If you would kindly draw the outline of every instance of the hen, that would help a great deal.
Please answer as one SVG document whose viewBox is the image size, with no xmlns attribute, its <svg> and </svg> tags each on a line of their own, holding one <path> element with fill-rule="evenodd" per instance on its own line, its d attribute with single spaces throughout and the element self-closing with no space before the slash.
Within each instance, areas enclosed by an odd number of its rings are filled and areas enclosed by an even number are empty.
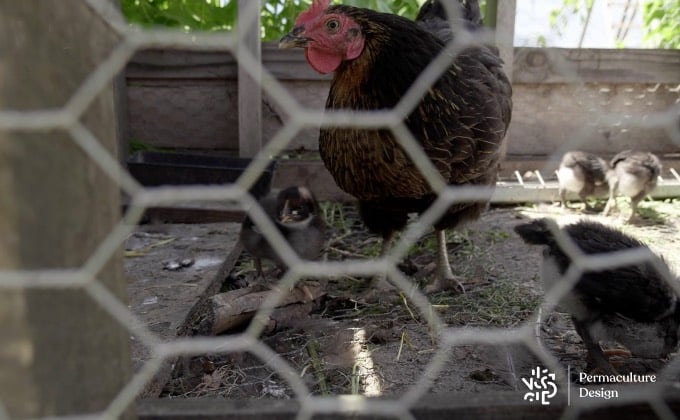
<svg viewBox="0 0 680 420">
<path fill-rule="evenodd" d="M 607 178 L 609 167 L 608 163 L 603 159 L 591 153 L 579 151 L 571 151 L 564 154 L 558 170 L 560 205 L 564 207 L 568 207 L 566 201 L 566 193 L 569 192 L 577 193 L 584 204 L 586 210 L 592 210 L 586 199 L 591 196 L 601 196 L 607 193 L 608 189 Z"/>
<path fill-rule="evenodd" d="M 394 108 L 420 74 L 460 31 L 470 31 L 474 37 L 482 27 L 477 0 L 451 2 L 459 11 L 450 26 L 441 2 L 429 0 L 423 5 L 415 22 L 399 16 L 341 5 L 330 5 L 330 0 L 315 0 L 308 10 L 299 15 L 291 32 L 280 40 L 280 48 L 304 48 L 307 61 L 317 72 L 334 74 L 326 104 L 328 110 L 385 110 Z M 494 186 L 503 142 L 511 117 L 511 86 L 502 69 L 502 62 L 494 46 L 474 45 L 463 48 L 439 79 L 423 95 L 421 100 L 404 121 L 425 154 L 449 185 Z M 320 153 L 325 165 L 341 189 L 357 198 L 362 219 L 370 231 L 383 235 L 382 255 L 388 252 L 397 232 L 405 227 L 409 213 L 423 213 L 438 196 L 389 130 L 364 130 L 331 127 L 321 129 L 319 140 Z M 446 288 L 464 291 L 460 279 L 453 275 L 448 259 L 445 230 L 478 217 L 488 202 L 467 202 L 453 204 L 434 226 L 438 240 L 437 275 L 427 290 L 434 291 Z M 390 287 L 381 280 L 377 287 Z"/>
<path fill-rule="evenodd" d="M 276 197 L 268 196 L 261 200 L 260 204 L 283 236 L 300 258 L 311 260 L 318 258 L 322 250 L 324 242 L 325 224 L 320 214 L 320 210 L 317 202 L 310 191 L 304 187 L 289 187 L 279 192 Z M 257 275 L 263 278 L 262 259 L 267 259 L 275 262 L 278 268 L 283 271 L 285 267 L 284 263 L 250 218 L 246 216 L 239 236 L 244 247 L 254 258 Z"/>
<path fill-rule="evenodd" d="M 631 214 L 626 223 L 632 223 L 635 219 L 639 202 L 657 186 L 657 181 L 662 169 L 662 165 L 657 156 L 651 153 L 638 151 L 626 150 L 614 156 L 611 161 L 611 170 L 608 177 L 610 192 L 609 199 L 604 211 L 604 215 L 608 215 L 611 210 L 616 207 L 615 195 L 619 192 L 631 198 Z"/>
<path fill-rule="evenodd" d="M 589 271 L 584 273 L 571 291 L 559 304 L 560 309 L 570 313 L 577 331 L 587 348 L 589 356 L 599 369 L 611 374 L 615 372 L 599 346 L 598 341 L 616 341 L 628 348 L 634 355 L 649 358 L 662 358 L 677 350 L 680 334 L 680 305 L 677 295 L 650 263 L 639 263 L 598 271 Z M 643 243 L 617 230 L 595 222 L 583 221 L 562 228 L 583 254 L 592 255 L 645 247 Z M 566 272 L 571 262 L 569 258 L 559 246 L 545 220 L 536 220 L 529 223 L 516 226 L 515 231 L 529 244 L 544 245 L 542 276 L 547 291 L 554 286 Z"/>
</svg>

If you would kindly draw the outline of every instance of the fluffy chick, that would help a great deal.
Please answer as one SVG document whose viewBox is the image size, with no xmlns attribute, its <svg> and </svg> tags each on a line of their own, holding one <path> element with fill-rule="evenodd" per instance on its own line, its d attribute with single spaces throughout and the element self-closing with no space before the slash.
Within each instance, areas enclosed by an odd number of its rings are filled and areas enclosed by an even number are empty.
<svg viewBox="0 0 680 420">
<path fill-rule="evenodd" d="M 320 208 L 312 193 L 306 187 L 294 186 L 280 191 L 276 197 L 270 195 L 260 200 L 260 204 L 266 213 L 274 222 L 280 232 L 300 258 L 310 260 L 318 259 L 324 245 L 325 229 L 325 224 L 320 214 Z M 254 258 L 256 270 L 259 277 L 263 277 L 262 264 L 262 259 L 273 261 L 281 271 L 285 271 L 285 265 L 277 253 L 250 218 L 246 217 L 242 225 L 240 239 L 244 247 Z"/>
<path fill-rule="evenodd" d="M 608 175 L 609 191 L 609 199 L 603 213 L 604 215 L 608 215 L 612 209 L 616 208 L 616 199 L 617 192 L 631 198 L 631 214 L 626 223 L 631 223 L 635 221 L 638 203 L 657 186 L 657 180 L 662 168 L 661 162 L 658 157 L 651 153 L 638 151 L 626 150 L 616 155 L 610 162 L 611 168 Z"/>
<path fill-rule="evenodd" d="M 599 341 L 616 341 L 626 347 L 634 355 L 646 358 L 663 358 L 677 350 L 680 331 L 680 306 L 677 294 L 649 262 L 615 267 L 601 271 L 589 271 L 584 273 L 569 293 L 559 302 L 558 307 L 571 315 L 577 332 L 581 337 L 596 368 L 609 374 L 616 373 L 599 346 Z M 580 250 L 587 255 L 600 254 L 637 248 L 646 247 L 644 243 L 617 230 L 593 221 L 581 221 L 562 228 Z M 558 245 L 545 218 L 516 226 L 515 230 L 527 244 L 545 245 L 541 273 L 546 292 L 562 279 L 571 262 L 569 258 Z"/>
<path fill-rule="evenodd" d="M 585 207 L 585 210 L 593 210 L 587 201 L 587 197 L 598 196 L 605 196 L 608 190 L 607 175 L 609 168 L 609 164 L 603 159 L 591 153 L 579 151 L 568 151 L 563 157 L 557 172 L 559 183 L 559 187 L 560 205 L 568 208 L 566 197 L 567 192 L 572 192 L 578 194 Z"/>
</svg>

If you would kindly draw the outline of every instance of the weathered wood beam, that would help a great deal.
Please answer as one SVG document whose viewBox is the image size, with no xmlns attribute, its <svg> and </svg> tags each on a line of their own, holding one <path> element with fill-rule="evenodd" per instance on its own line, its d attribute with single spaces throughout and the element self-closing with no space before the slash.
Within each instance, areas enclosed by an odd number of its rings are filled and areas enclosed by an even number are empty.
<svg viewBox="0 0 680 420">
<path fill-rule="evenodd" d="M 238 72 L 238 105 L 239 127 L 239 157 L 254 157 L 263 146 L 262 133 L 262 95 L 260 83 L 261 76 L 259 68 L 247 68 L 239 63 Z M 241 42 L 239 48 L 244 48 L 257 62 L 261 62 L 260 18 L 261 0 L 238 0 L 238 34 Z M 257 13 L 249 13 L 249 10 L 255 10 Z"/>
<path fill-rule="evenodd" d="M 499 49 L 500 55 L 504 63 L 504 69 L 509 78 L 512 80 L 512 75 L 514 52 L 515 15 L 516 11 L 516 0 L 505 0 L 497 2 L 495 29 L 496 43 Z"/>
<path fill-rule="evenodd" d="M 430 394 L 423 396 L 409 412 L 417 419 L 482 418 L 523 419 L 527 420 L 551 418 L 559 418 L 567 406 L 566 391 L 552 399 L 549 405 L 530 403 L 523 399 L 524 392 L 507 391 L 488 393 L 454 393 Z M 262 418 L 281 420 L 295 419 L 300 410 L 300 403 L 295 400 L 281 400 L 267 399 L 229 401 L 222 398 L 181 399 L 141 400 L 137 406 L 140 420 L 167 420 L 174 419 L 203 420 L 257 419 Z M 579 412 L 579 418 L 586 419 L 617 418 L 640 418 L 655 417 L 655 412 L 649 404 L 636 402 L 629 404 L 620 404 Z M 349 412 L 335 414 L 318 414 L 313 417 L 326 420 L 350 418 Z M 675 397 L 668 395 L 667 399 L 670 410 L 675 413 L 680 412 L 680 401 Z M 362 400 L 360 396 L 346 396 L 355 399 L 359 408 Z M 358 409 L 351 417 L 362 418 L 361 411 Z"/>
<path fill-rule="evenodd" d="M 129 347 L 130 333 L 80 288 L 2 288 L 0 292 L 0 401 L 11 418 L 30 418 L 92 414 L 104 410 L 127 382 L 131 373 Z M 120 187 L 98 167 L 65 131 L 0 131 L 0 270 L 25 272 L 47 269 L 66 274 L 83 265 L 120 219 Z M 0 2 L 0 25 L 7 36 L 0 36 L 0 51 L 10 60 L 1 60 L 0 109 L 21 111 L 62 107 L 84 80 L 107 56 L 119 39 L 83 0 L 64 3 L 26 0 L 15 2 Z M 109 87 L 101 91 L 81 119 L 112 157 L 117 153 L 113 90 Z M 122 252 L 116 252 L 97 275 L 97 280 L 125 304 L 125 279 L 123 275 Z"/>
<path fill-rule="evenodd" d="M 492 199 L 492 203 L 517 203 L 551 201 L 556 200 L 557 196 L 557 184 L 548 182 L 544 187 L 536 180 L 528 181 L 524 187 L 514 182 L 514 172 L 519 171 L 521 175 L 528 171 L 540 170 L 546 180 L 555 179 L 554 170 L 559 166 L 559 161 L 551 160 L 544 156 L 534 157 L 521 157 L 515 156 L 505 160 L 501 164 L 500 176 L 507 178 L 511 177 L 512 181 L 508 183 L 499 183 Z M 355 199 L 341 190 L 320 160 L 287 160 L 279 162 L 272 181 L 272 189 L 281 189 L 291 185 L 303 185 L 308 186 L 319 200 L 342 201 L 351 201 Z M 671 168 L 680 169 L 680 160 L 676 157 L 661 158 L 665 169 L 663 175 L 665 182 L 660 184 L 650 195 L 654 198 L 680 197 L 680 182 L 667 172 Z"/>
<path fill-rule="evenodd" d="M 680 51 L 669 49 L 582 49 L 515 47 L 513 59 L 505 61 L 513 63 L 512 82 L 517 83 L 545 84 L 550 83 L 622 83 L 677 84 L 680 65 Z M 176 82 L 183 79 L 191 81 L 232 80 L 237 77 L 237 68 L 235 59 L 227 52 L 152 50 L 144 50 L 134 55 L 126 70 L 128 85 L 154 85 L 165 86 L 170 82 Z M 266 68 L 278 79 L 285 81 L 321 81 L 330 82 L 330 76 L 315 73 L 305 60 L 303 51 L 294 50 L 279 50 L 276 44 L 266 42 L 261 45 L 262 59 Z M 498 37 L 504 37 L 503 43 L 512 42 L 511 34 L 499 27 Z M 501 3 L 504 16 L 511 14 L 511 8 Z"/>
</svg>

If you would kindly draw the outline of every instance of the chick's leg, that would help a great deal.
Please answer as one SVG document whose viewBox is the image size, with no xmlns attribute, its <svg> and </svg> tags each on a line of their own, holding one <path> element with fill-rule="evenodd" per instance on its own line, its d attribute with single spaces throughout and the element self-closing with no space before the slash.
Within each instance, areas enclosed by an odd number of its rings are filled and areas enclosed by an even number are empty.
<svg viewBox="0 0 680 420">
<path fill-rule="evenodd" d="M 254 263 L 258 279 L 264 279 L 263 267 L 262 266 L 262 261 L 260 257 L 255 257 L 254 259 Z"/>
<path fill-rule="evenodd" d="M 449 262 L 445 230 L 436 230 L 436 232 L 438 243 L 438 248 L 437 265 L 434 282 L 425 288 L 425 293 L 430 293 L 445 290 L 451 290 L 458 294 L 466 292 L 459 277 L 454 275 Z"/>
<path fill-rule="evenodd" d="M 626 222 L 628 224 L 632 224 L 636 221 L 637 217 L 637 211 L 638 205 L 642 200 L 645 196 L 646 194 L 645 190 L 637 195 L 631 198 L 631 214 L 629 218 Z"/>
<path fill-rule="evenodd" d="M 594 363 L 596 372 L 606 374 L 619 374 L 613 367 L 603 352 L 600 346 L 592 336 L 585 325 L 580 321 L 573 319 L 574 325 L 577 332 L 581 337 L 586 347 L 589 361 Z"/>
<path fill-rule="evenodd" d="M 560 201 L 559 206 L 565 208 L 569 208 L 569 207 L 566 200 L 566 189 L 561 188 L 559 189 L 559 193 Z"/>
<path fill-rule="evenodd" d="M 610 185 L 609 198 L 603 211 L 602 216 L 608 216 L 613 209 L 616 209 L 617 205 L 616 204 L 616 194 L 618 186 L 618 182 L 615 178 L 610 180 Z"/>
<path fill-rule="evenodd" d="M 587 199 L 588 195 L 582 192 L 582 193 L 578 194 L 583 204 L 582 212 L 594 212 L 594 208 L 589 204 Z"/>
</svg>

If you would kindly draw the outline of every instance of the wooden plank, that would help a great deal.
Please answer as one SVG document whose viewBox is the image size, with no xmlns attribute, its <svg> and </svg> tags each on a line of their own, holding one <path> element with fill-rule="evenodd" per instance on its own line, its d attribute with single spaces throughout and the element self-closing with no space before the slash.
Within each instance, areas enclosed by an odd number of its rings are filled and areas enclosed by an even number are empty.
<svg viewBox="0 0 680 420">
<path fill-rule="evenodd" d="M 331 175 L 320 160 L 285 160 L 279 162 L 272 181 L 272 189 L 283 189 L 290 186 L 299 185 L 308 187 L 315 195 L 320 200 L 341 201 L 352 201 L 353 197 L 339 189 Z"/>
<path fill-rule="evenodd" d="M 504 57 L 507 62 L 513 62 L 512 83 L 653 83 L 680 83 L 680 50 L 638 49 L 575 49 L 514 47 L 512 59 Z M 146 79 L 233 79 L 237 77 L 236 62 L 228 52 L 200 51 L 146 50 L 136 53 L 127 68 L 128 83 Z M 281 80 L 330 80 L 331 75 L 322 75 L 312 70 L 305 60 L 303 52 L 299 50 L 279 50 L 275 43 L 263 43 L 261 47 L 262 58 L 266 68 Z M 499 24 L 511 20 L 512 8 L 504 1 L 499 3 Z M 507 43 L 510 39 L 509 28 L 499 27 L 499 42 Z"/>
<path fill-rule="evenodd" d="M 260 83 L 261 77 L 261 71 L 259 67 L 253 68 L 247 68 L 239 62 L 238 76 L 239 157 L 254 157 L 261 149 L 263 144 L 262 135 L 262 95 Z M 261 0 L 238 0 L 239 23 L 238 30 L 239 38 L 242 42 L 238 48 L 244 48 L 259 63 L 261 59 L 260 24 L 260 13 L 252 13 L 253 20 L 248 22 L 248 7 L 257 11 L 261 10 Z"/>
<path fill-rule="evenodd" d="M 535 419 L 558 418 L 567 407 L 567 397 L 563 394 L 559 394 L 551 400 L 549 406 L 538 403 L 529 403 L 523 400 L 523 393 L 507 391 L 484 394 L 458 393 L 430 394 L 424 395 L 410 411 L 415 418 L 420 420 L 457 418 L 484 419 Z M 200 399 L 180 399 L 140 400 L 137 404 L 137 413 L 140 420 L 168 420 L 172 419 L 205 420 L 255 419 L 264 418 L 276 420 L 295 419 L 300 409 L 300 403 L 294 400 L 252 399 L 254 400 L 229 400 L 214 398 L 202 398 Z M 656 418 L 655 412 L 648 403 L 635 403 L 624 405 L 618 402 L 607 407 L 579 412 L 579 418 L 588 420 L 607 418 L 627 419 Z M 313 419 L 375 418 L 375 415 L 362 416 L 359 407 L 355 412 L 340 414 L 316 414 Z M 670 409 L 676 414 L 680 413 L 680 400 L 676 397 L 666 399 Z M 363 406 L 357 400 L 357 407 Z"/>
<path fill-rule="evenodd" d="M 138 51 L 133 57 L 127 67 L 126 74 L 131 84 L 138 80 L 163 79 L 236 79 L 238 75 L 237 63 L 232 54 L 228 52 L 154 49 Z M 332 75 L 323 75 L 316 72 L 306 63 L 303 50 L 280 50 L 277 43 L 265 42 L 261 44 L 261 57 L 266 67 L 278 80 L 331 80 Z"/>
<path fill-rule="evenodd" d="M 218 293 L 234 268 L 244 250 L 241 241 L 237 240 L 217 272 L 211 285 L 206 289 L 201 298 L 193 307 L 186 316 L 185 321 L 177 330 L 177 336 L 211 335 L 211 332 L 205 328 L 204 319 L 209 310 L 211 297 Z"/>
<path fill-rule="evenodd" d="M 676 88 L 680 80 L 680 69 L 676 61 L 680 51 L 594 50 L 515 49 L 538 54 L 531 59 L 526 55 L 520 60 L 538 60 L 544 64 L 522 69 L 522 61 L 514 63 L 516 77 L 528 82 L 514 84 L 514 110 L 507 143 L 508 153 L 552 153 L 564 147 L 579 148 L 594 152 L 619 150 L 639 147 L 640 138 L 644 138 L 647 149 L 667 153 L 677 148 L 669 139 L 666 129 L 639 126 L 637 120 L 626 115 L 648 115 L 665 112 L 674 105 L 678 97 Z M 232 111 L 238 106 L 238 100 L 234 60 L 226 54 L 178 52 L 174 53 L 148 51 L 137 57 L 143 65 L 132 64 L 127 68 L 130 136 L 153 146 L 184 149 L 205 149 L 237 152 L 239 145 L 238 132 L 232 128 L 238 124 L 238 114 Z M 311 109 L 323 108 L 327 94 L 328 76 L 321 77 L 310 69 L 299 51 L 281 51 L 270 43 L 263 46 L 264 63 L 282 80 L 282 84 L 299 103 Z M 287 110 L 280 108 L 276 102 L 263 95 L 262 133 L 264 143 L 281 129 Z M 600 66 L 600 75 L 586 77 L 587 83 L 578 80 L 580 73 L 572 71 L 572 79 L 553 73 L 564 70 L 555 63 L 545 61 L 551 53 L 558 57 L 576 55 L 579 60 L 572 63 L 583 71 Z M 623 82 L 609 74 L 619 74 L 631 59 L 640 60 L 636 65 L 647 72 L 640 83 Z M 318 129 L 303 129 L 293 140 L 288 149 L 301 147 L 311 150 L 317 149 Z M 613 118 L 618 115 L 622 116 L 620 123 Z M 674 83 L 656 83 L 665 79 Z M 231 66 L 232 76 L 225 70 Z"/>
<path fill-rule="evenodd" d="M 579 149 L 596 153 L 604 152 L 613 154 L 625 149 L 643 148 L 656 153 L 670 153 L 679 149 L 668 136 L 668 131 L 662 127 L 645 126 L 642 117 L 668 113 L 678 100 L 677 86 L 680 81 L 673 84 L 591 83 L 572 84 L 562 83 L 525 83 L 513 85 L 513 113 L 508 136 L 508 154 L 524 154 L 529 153 L 539 155 L 561 154 L 567 149 Z"/>
<path fill-rule="evenodd" d="M 491 198 L 491 203 L 500 204 L 535 203 L 546 202 L 555 202 L 559 200 L 558 190 L 558 184 L 556 181 L 546 182 L 544 186 L 535 179 L 524 184 L 499 182 Z M 659 200 L 676 197 L 680 197 L 680 183 L 676 181 L 667 181 L 669 182 L 661 183 L 648 195 L 654 199 Z M 580 200 L 577 194 L 568 193 L 567 200 Z"/>
<path fill-rule="evenodd" d="M 126 67 L 126 76 L 129 83 L 133 84 L 138 81 L 159 80 L 189 79 L 193 80 L 200 79 L 215 79 L 219 80 L 228 79 L 236 79 L 238 74 L 236 61 L 231 53 L 226 52 L 184 50 L 175 50 L 156 49 L 152 50 L 144 50 L 136 52 Z"/>
<path fill-rule="evenodd" d="M 241 223 L 245 217 L 245 213 L 241 210 L 237 210 L 221 208 L 191 207 L 152 207 L 147 208 L 142 219 L 142 223 L 146 222 L 151 223 L 170 223 L 187 224 L 210 223 L 219 223 L 223 222 L 236 223 Z"/>
<path fill-rule="evenodd" d="M 339 188 L 328 171 L 320 160 L 287 160 L 280 162 L 274 175 L 272 182 L 272 189 L 282 189 L 292 185 L 303 185 L 308 187 L 319 200 L 324 200 L 344 202 L 355 200 L 352 196 L 346 193 Z M 546 156 L 509 156 L 501 164 L 500 176 L 514 182 L 514 172 L 519 171 L 521 175 L 529 171 L 540 170 L 545 179 L 554 179 L 554 171 L 559 165 L 559 157 L 553 158 Z M 671 167 L 680 169 L 680 156 L 674 155 L 660 156 L 665 169 L 662 175 L 670 181 L 673 177 L 668 172 Z M 666 197 L 675 192 L 677 189 L 660 188 L 657 193 L 659 197 Z M 544 193 L 537 193 L 538 201 L 548 201 Z M 506 201 L 514 195 L 498 195 L 500 201 Z"/>
<path fill-rule="evenodd" d="M 114 80 L 113 88 L 114 98 L 114 108 L 116 119 L 116 133 L 118 148 L 117 155 L 122 165 L 130 154 L 129 140 L 130 142 L 130 125 L 128 115 L 127 86 L 125 79 L 124 72 L 121 72 Z"/>
<path fill-rule="evenodd" d="M 558 168 L 562 155 L 553 156 L 537 155 L 508 155 L 505 160 L 501 162 L 501 166 L 500 177 L 507 177 L 513 176 L 514 172 L 518 171 L 522 174 L 528 171 L 540 170 L 543 176 L 547 178 L 554 177 L 554 171 Z M 666 154 L 658 154 L 664 168 L 663 177 L 673 178 L 669 171 L 670 168 L 680 169 L 680 154 L 676 153 Z M 599 155 L 607 160 L 611 159 L 615 153 L 603 153 Z"/>
<path fill-rule="evenodd" d="M 130 128 L 130 137 L 156 147 L 179 149 L 238 150 L 238 136 L 237 132 L 238 116 L 236 111 L 238 104 L 235 82 L 227 85 L 218 81 L 189 81 L 175 82 L 155 80 L 142 86 L 133 84 L 128 85 L 128 100 Z"/>
<path fill-rule="evenodd" d="M 114 110 L 117 122 L 116 127 L 116 132 L 118 147 L 117 155 L 122 165 L 125 165 L 125 161 L 130 153 L 129 140 L 130 142 L 130 135 L 129 110 L 127 104 L 127 85 L 124 67 L 116 76 L 113 83 L 114 105 Z M 95 4 L 90 0 L 88 0 L 88 4 L 104 17 L 107 24 L 115 26 L 127 24 L 121 13 L 121 2 L 116 1 L 111 3 L 107 2 Z"/>
<path fill-rule="evenodd" d="M 232 255 L 236 250 L 241 251 L 238 241 L 240 225 L 235 223 L 224 223 L 214 224 L 204 223 L 200 224 L 170 224 L 138 226 L 133 234 L 128 237 L 125 247 L 128 252 L 124 261 L 130 309 L 147 328 L 163 341 L 171 341 L 177 337 L 192 334 L 191 326 L 197 316 L 196 308 L 219 290 L 227 274 L 232 270 L 235 260 Z M 169 358 L 142 392 L 142 398 L 157 397 L 169 379 L 177 358 Z M 150 351 L 139 339 L 132 341 L 132 359 L 135 369 L 139 369 L 151 356 Z M 163 265 L 169 261 L 179 261 L 190 258 L 194 263 L 178 270 L 165 270 Z"/>
<path fill-rule="evenodd" d="M 680 50 L 640 49 L 584 49 L 538 48 L 521 47 L 514 50 L 513 83 L 676 83 L 680 82 Z"/>
<path fill-rule="evenodd" d="M 328 81 L 332 80 L 332 74 L 321 74 L 313 70 L 306 61 L 303 49 L 292 49 L 284 50 L 278 49 L 278 43 L 266 42 L 262 44 L 263 60 L 266 67 L 277 79 L 287 81 L 305 80 Z"/>
</svg>

